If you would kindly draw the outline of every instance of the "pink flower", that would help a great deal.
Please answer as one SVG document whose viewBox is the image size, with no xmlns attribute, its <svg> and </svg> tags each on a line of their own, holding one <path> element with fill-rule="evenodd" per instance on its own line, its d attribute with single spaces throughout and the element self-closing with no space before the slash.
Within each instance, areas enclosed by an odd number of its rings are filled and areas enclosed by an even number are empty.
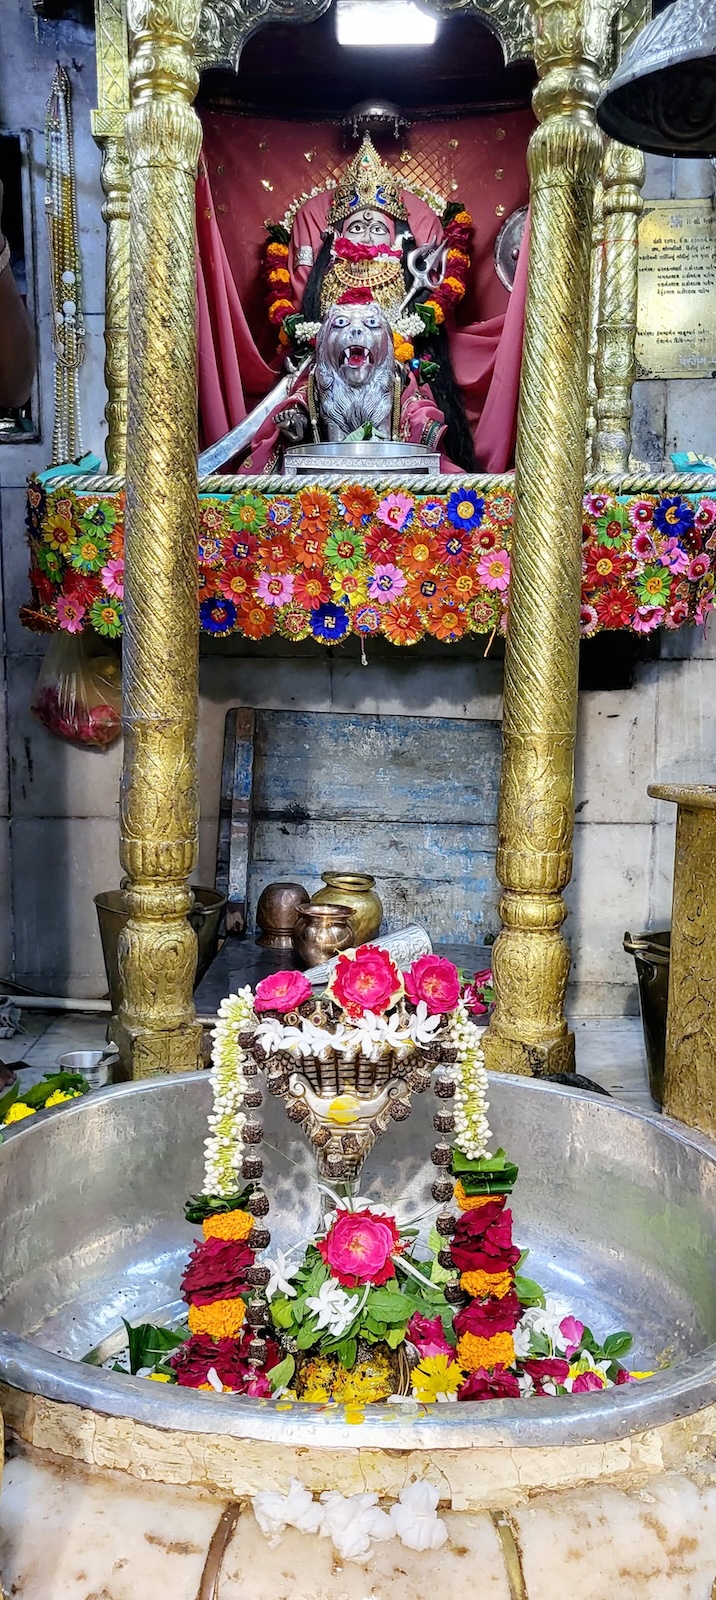
<svg viewBox="0 0 716 1600">
<path fill-rule="evenodd" d="M 412 518 L 414 507 L 414 501 L 408 495 L 397 493 L 386 496 L 379 504 L 375 512 L 376 519 L 398 530 L 402 530 Z"/>
<path fill-rule="evenodd" d="M 353 1288 L 368 1283 L 379 1286 L 395 1275 L 395 1268 L 391 1256 L 400 1246 L 399 1232 L 393 1218 L 368 1211 L 338 1211 L 336 1218 L 324 1240 L 317 1242 L 317 1248 L 332 1275 L 345 1287 Z"/>
<path fill-rule="evenodd" d="M 627 1369 L 619 1367 L 614 1381 L 616 1386 L 620 1386 L 625 1384 L 637 1381 Z"/>
<path fill-rule="evenodd" d="M 580 609 L 580 635 L 583 637 L 591 637 L 598 627 L 599 621 L 597 610 L 591 605 L 583 604 Z"/>
<path fill-rule="evenodd" d="M 707 616 L 714 606 L 714 597 L 712 593 L 703 595 L 694 613 L 694 620 L 695 624 L 700 625 L 706 621 Z"/>
<path fill-rule="evenodd" d="M 488 1006 L 481 994 L 477 990 L 475 985 L 467 984 L 462 995 L 470 1015 L 479 1016 L 487 1013 Z"/>
<path fill-rule="evenodd" d="M 639 606 L 636 611 L 631 624 L 636 633 L 648 634 L 663 624 L 665 612 L 663 607 Z"/>
<path fill-rule="evenodd" d="M 569 1358 L 580 1348 L 584 1330 L 584 1324 L 573 1316 L 569 1315 L 560 1322 L 559 1329 L 563 1339 L 566 1354 Z"/>
<path fill-rule="evenodd" d="M 665 612 L 664 624 L 667 628 L 676 629 L 680 627 L 688 620 L 689 610 L 686 600 L 678 600 Z"/>
<path fill-rule="evenodd" d="M 658 558 L 660 563 L 667 568 L 673 574 L 681 574 L 689 568 L 689 557 L 687 553 L 679 543 L 678 538 L 670 537 Z"/>
<path fill-rule="evenodd" d="M 480 559 L 477 566 L 477 572 L 487 590 L 505 591 L 508 587 L 510 575 L 510 557 L 507 550 L 485 552 Z"/>
<path fill-rule="evenodd" d="M 701 500 L 698 508 L 695 513 L 694 521 L 696 526 L 702 529 L 710 527 L 716 522 L 716 501 L 710 498 L 706 497 Z"/>
<path fill-rule="evenodd" d="M 631 541 L 631 550 L 635 558 L 640 562 L 652 562 L 656 557 L 656 547 L 653 537 L 648 532 L 638 532 Z"/>
<path fill-rule="evenodd" d="M 445 1337 L 440 1317 L 429 1318 L 417 1312 L 411 1318 L 407 1326 L 406 1333 L 407 1339 L 416 1346 L 422 1358 L 444 1354 L 454 1356 L 454 1350 Z"/>
<path fill-rule="evenodd" d="M 610 496 L 605 494 L 598 495 L 586 494 L 584 498 L 584 504 L 585 508 L 589 514 L 595 517 L 600 517 L 604 515 L 611 502 Z"/>
<path fill-rule="evenodd" d="M 524 1370 L 532 1379 L 539 1394 L 543 1392 L 542 1385 L 546 1380 L 555 1384 L 563 1385 L 569 1374 L 569 1364 L 567 1360 L 551 1357 L 538 1357 L 524 1360 Z"/>
<path fill-rule="evenodd" d="M 590 1370 L 577 1376 L 572 1382 L 572 1393 L 581 1393 L 600 1390 L 606 1387 L 606 1381 L 603 1375 L 597 1371 Z"/>
<path fill-rule="evenodd" d="M 326 991 L 350 1016 L 357 1017 L 368 1011 L 381 1014 L 403 994 L 403 978 L 386 952 L 378 948 L 364 945 L 355 951 L 340 954 Z"/>
<path fill-rule="evenodd" d="M 264 1398 L 269 1398 L 272 1393 L 271 1386 L 266 1373 L 259 1373 L 247 1383 L 245 1392 L 250 1396 Z"/>
<path fill-rule="evenodd" d="M 267 605 L 276 607 L 286 605 L 293 598 L 294 577 L 292 573 L 279 574 L 268 572 L 261 572 L 256 588 L 256 596 Z"/>
<path fill-rule="evenodd" d="M 61 594 L 57 596 L 56 605 L 57 617 L 60 627 L 66 631 L 73 634 L 81 632 L 83 628 L 86 607 L 70 597 Z"/>
<path fill-rule="evenodd" d="M 111 559 L 102 569 L 101 574 L 102 582 L 107 593 L 122 600 L 124 596 L 124 559 L 119 557 Z"/>
<path fill-rule="evenodd" d="M 424 1000 L 430 1014 L 437 1015 L 454 1010 L 457 1005 L 460 993 L 460 981 L 457 969 L 449 960 L 429 954 L 416 959 L 405 976 L 405 993 L 416 1005 Z"/>
<path fill-rule="evenodd" d="M 393 564 L 387 563 L 375 567 L 368 589 L 370 597 L 382 604 L 391 604 L 407 588 L 407 581 L 401 570 Z"/>
<path fill-rule="evenodd" d="M 710 569 L 710 557 L 705 553 L 701 553 L 694 558 L 688 567 L 687 576 L 690 581 L 697 581 L 703 577 Z"/>
<path fill-rule="evenodd" d="M 653 506 L 652 502 L 644 500 L 639 500 L 629 505 L 627 513 L 629 522 L 632 527 L 643 527 L 652 524 L 653 520 Z"/>
<path fill-rule="evenodd" d="M 302 1003 L 310 998 L 312 993 L 311 985 L 301 972 L 294 971 L 283 971 L 266 977 L 258 983 L 255 993 L 254 1006 L 257 1013 L 269 1010 L 284 1013 L 293 1011 Z"/>
</svg>

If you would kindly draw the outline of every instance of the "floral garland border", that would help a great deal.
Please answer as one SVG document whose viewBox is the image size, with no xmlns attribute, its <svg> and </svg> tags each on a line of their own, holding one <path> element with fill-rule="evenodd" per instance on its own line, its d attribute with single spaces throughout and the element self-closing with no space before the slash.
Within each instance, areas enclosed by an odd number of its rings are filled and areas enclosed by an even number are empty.
<svg viewBox="0 0 716 1600">
<path fill-rule="evenodd" d="M 354 482 L 330 491 L 289 481 L 284 492 L 263 494 L 254 489 L 200 497 L 198 596 L 201 631 L 216 638 L 237 634 L 256 641 L 273 635 L 334 645 L 351 636 L 382 636 L 395 645 L 411 646 L 427 635 L 449 644 L 467 636 L 507 630 L 513 493 L 503 487 L 481 494 L 460 485 L 441 493 L 407 492 L 398 482 L 390 494 Z M 716 551 L 716 499 L 701 494 L 619 495 L 603 492 L 584 495 L 581 633 L 586 638 L 606 629 L 641 633 L 703 623 L 713 606 Z M 121 635 L 124 561 L 124 493 L 94 495 L 65 488 L 47 490 L 36 478 L 29 483 L 27 519 L 30 545 L 32 602 L 20 611 L 24 624 L 35 631 L 81 633 L 87 626 L 110 639 Z"/>
</svg>

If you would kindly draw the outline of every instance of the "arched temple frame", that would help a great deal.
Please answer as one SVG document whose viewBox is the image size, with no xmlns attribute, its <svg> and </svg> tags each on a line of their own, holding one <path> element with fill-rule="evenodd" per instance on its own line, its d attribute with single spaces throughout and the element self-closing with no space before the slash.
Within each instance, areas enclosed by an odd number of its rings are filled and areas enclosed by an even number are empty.
<svg viewBox="0 0 716 1600">
<path fill-rule="evenodd" d="M 536 1074 L 574 1068 L 574 1045 L 563 1010 L 569 964 L 563 892 L 571 874 L 583 495 L 586 481 L 616 491 L 679 489 L 683 481 L 630 466 L 631 391 L 634 375 L 639 214 L 645 163 L 640 153 L 605 140 L 594 119 L 599 89 L 648 13 L 643 0 L 433 0 L 440 15 L 473 11 L 498 35 L 506 62 L 533 55 L 539 79 L 533 100 L 538 123 L 528 151 L 532 223 L 516 463 L 510 616 L 505 665 L 504 738 L 497 859 L 503 929 L 495 948 L 496 1008 L 484 1045 L 488 1067 Z M 92 128 L 101 149 L 107 235 L 106 363 L 109 477 L 96 487 L 126 482 L 126 578 L 121 858 L 128 877 L 131 917 L 118 952 L 123 977 L 122 1046 L 134 1076 L 190 1070 L 198 1064 L 200 1033 L 192 1003 L 194 936 L 186 920 L 197 850 L 196 728 L 198 711 L 196 338 L 193 206 L 201 127 L 192 106 L 202 66 L 237 63 L 247 38 L 270 21 L 309 22 L 328 10 L 327 0 L 96 0 L 98 101 Z M 475 489 L 506 481 L 474 476 L 463 481 Z"/>
</svg>

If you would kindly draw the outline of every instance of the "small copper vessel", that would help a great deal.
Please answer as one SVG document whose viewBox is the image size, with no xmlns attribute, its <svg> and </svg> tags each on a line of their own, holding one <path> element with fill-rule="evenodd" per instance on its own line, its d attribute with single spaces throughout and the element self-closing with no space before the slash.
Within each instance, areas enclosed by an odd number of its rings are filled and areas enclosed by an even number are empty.
<svg viewBox="0 0 716 1600">
<path fill-rule="evenodd" d="M 349 908 L 328 903 L 310 904 L 301 907 L 294 928 L 293 943 L 300 960 L 308 967 L 320 964 L 343 950 L 353 947 L 355 941 Z"/>
<path fill-rule="evenodd" d="M 345 907 L 350 910 L 354 936 L 354 944 L 358 946 L 375 938 L 380 929 L 384 909 L 375 888 L 375 879 L 371 874 L 349 870 L 332 870 L 323 872 L 321 876 L 326 886 L 311 897 L 311 905 L 331 903 Z"/>
<path fill-rule="evenodd" d="M 291 948 L 293 943 L 293 933 L 297 917 L 302 906 L 309 903 L 309 895 L 304 886 L 291 882 L 266 885 L 259 898 L 256 914 L 257 924 L 261 935 L 258 942 L 261 946 L 275 948 Z"/>
</svg>

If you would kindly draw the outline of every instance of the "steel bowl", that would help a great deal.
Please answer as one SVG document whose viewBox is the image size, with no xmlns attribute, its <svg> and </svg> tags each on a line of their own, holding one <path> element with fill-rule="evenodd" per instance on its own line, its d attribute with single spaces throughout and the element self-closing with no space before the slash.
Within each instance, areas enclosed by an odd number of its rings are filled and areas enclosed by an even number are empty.
<svg viewBox="0 0 716 1600">
<path fill-rule="evenodd" d="M 598 1097 L 512 1078 L 492 1078 L 490 1116 L 497 1139 L 521 1165 L 514 1197 L 515 1239 L 531 1251 L 526 1271 L 563 1299 L 599 1334 L 628 1328 L 636 1336 L 632 1365 L 657 1371 L 652 1379 L 591 1395 L 418 1408 L 409 1418 L 390 1405 L 369 1406 L 358 1424 L 339 1407 L 295 1406 L 289 1415 L 269 1401 L 229 1395 L 218 1397 L 122 1376 L 99 1366 L 122 1343 L 122 1320 L 175 1316 L 182 1268 L 197 1230 L 183 1221 L 184 1198 L 202 1186 L 202 1148 L 211 1089 L 206 1074 L 111 1087 L 7 1129 L 0 1151 L 0 1379 L 17 1389 L 156 1427 L 314 1446 L 433 1450 L 478 1447 L 582 1444 L 645 1431 L 712 1403 L 716 1395 L 716 1285 L 713 1268 L 716 1221 L 716 1145 L 656 1115 L 644 1115 Z M 364 1193 L 389 1205 L 402 1220 L 420 1216 L 423 1236 L 430 1225 L 432 1095 L 417 1098 L 411 1117 L 378 1141 L 365 1166 Z M 306 1141 L 286 1120 L 281 1103 L 268 1100 L 264 1151 L 273 1245 L 286 1249 L 313 1230 L 319 1211 L 314 1164 Z"/>
</svg>

